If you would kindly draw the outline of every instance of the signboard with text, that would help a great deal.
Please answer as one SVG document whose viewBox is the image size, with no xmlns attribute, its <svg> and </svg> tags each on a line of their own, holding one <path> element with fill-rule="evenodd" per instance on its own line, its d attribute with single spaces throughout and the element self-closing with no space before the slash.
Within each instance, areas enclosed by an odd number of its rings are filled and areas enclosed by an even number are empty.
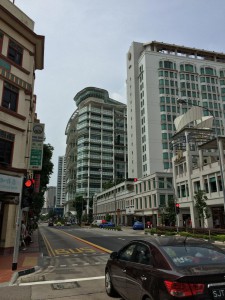
<svg viewBox="0 0 225 300">
<path fill-rule="evenodd" d="M 16 193 L 20 194 L 21 193 L 22 183 L 23 178 L 21 177 L 17 177 L 0 174 L 0 191 L 3 192 L 7 192 Z"/>
<path fill-rule="evenodd" d="M 44 133 L 44 124 L 40 123 L 34 123 L 33 126 L 32 135 L 32 139 L 30 157 L 30 169 L 33 170 L 41 170 L 42 168 L 43 149 Z"/>
</svg>

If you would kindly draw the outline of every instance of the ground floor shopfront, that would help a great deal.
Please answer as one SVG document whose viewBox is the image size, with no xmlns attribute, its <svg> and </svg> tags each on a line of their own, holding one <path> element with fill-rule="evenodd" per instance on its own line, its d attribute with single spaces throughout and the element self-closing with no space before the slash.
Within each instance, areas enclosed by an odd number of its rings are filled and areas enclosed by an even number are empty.
<svg viewBox="0 0 225 300">
<path fill-rule="evenodd" d="M 140 221 L 145 224 L 150 220 L 152 227 L 163 226 L 175 226 L 178 224 L 179 227 L 189 227 L 189 228 L 193 226 L 192 221 L 192 217 L 189 207 L 180 210 L 180 212 L 176 219 L 176 223 L 172 223 L 169 219 L 167 213 L 162 213 L 157 210 L 153 213 L 148 211 L 136 212 L 135 211 L 131 214 L 126 214 L 126 210 L 117 212 L 116 215 L 113 212 L 109 213 L 99 214 L 97 219 L 105 219 L 107 214 L 111 217 L 111 221 L 118 225 L 127 226 L 132 226 L 135 221 Z M 224 206 L 213 206 L 209 207 L 210 217 L 204 220 L 204 225 L 198 218 L 197 213 L 196 216 L 197 221 L 195 222 L 196 226 L 194 227 L 215 228 L 225 228 Z"/>
<path fill-rule="evenodd" d="M 19 205 L 19 197 L 21 192 L 22 182 L 22 177 L 3 174 L 0 174 L 0 254 L 11 253 L 13 252 L 15 242 L 16 232 L 17 220 Z"/>
</svg>

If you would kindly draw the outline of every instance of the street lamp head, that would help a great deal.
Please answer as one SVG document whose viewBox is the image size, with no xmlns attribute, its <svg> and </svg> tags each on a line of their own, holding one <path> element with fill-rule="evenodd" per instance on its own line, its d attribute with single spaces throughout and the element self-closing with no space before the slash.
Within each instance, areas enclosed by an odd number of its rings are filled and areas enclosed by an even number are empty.
<svg viewBox="0 0 225 300">
<path fill-rule="evenodd" d="M 177 104 L 187 104 L 187 102 L 185 100 L 178 98 L 177 99 Z"/>
</svg>

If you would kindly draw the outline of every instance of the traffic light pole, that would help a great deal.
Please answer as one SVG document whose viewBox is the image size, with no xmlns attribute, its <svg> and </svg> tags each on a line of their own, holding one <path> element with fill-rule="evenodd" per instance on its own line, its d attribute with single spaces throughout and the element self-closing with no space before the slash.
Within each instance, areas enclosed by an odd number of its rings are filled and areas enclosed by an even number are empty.
<svg viewBox="0 0 225 300">
<path fill-rule="evenodd" d="M 19 201 L 17 213 L 16 228 L 16 232 L 14 246 L 13 258 L 12 267 L 12 271 L 17 270 L 18 255 L 19 251 L 20 236 L 21 230 L 21 223 L 22 213 L 21 204 L 22 200 L 23 182 L 23 177 L 21 177 L 21 191 L 19 197 Z"/>
</svg>

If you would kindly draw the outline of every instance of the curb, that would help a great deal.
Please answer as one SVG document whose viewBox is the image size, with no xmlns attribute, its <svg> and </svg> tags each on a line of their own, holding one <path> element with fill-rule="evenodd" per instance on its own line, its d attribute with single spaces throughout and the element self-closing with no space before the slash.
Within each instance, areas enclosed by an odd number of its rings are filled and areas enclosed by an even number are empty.
<svg viewBox="0 0 225 300">
<path fill-rule="evenodd" d="M 39 266 L 38 266 L 36 266 L 34 267 L 20 271 L 16 272 L 15 271 L 8 285 L 13 285 L 16 281 L 18 278 L 19 277 L 34 273 L 35 272 L 41 269 L 40 268 Z"/>
</svg>

